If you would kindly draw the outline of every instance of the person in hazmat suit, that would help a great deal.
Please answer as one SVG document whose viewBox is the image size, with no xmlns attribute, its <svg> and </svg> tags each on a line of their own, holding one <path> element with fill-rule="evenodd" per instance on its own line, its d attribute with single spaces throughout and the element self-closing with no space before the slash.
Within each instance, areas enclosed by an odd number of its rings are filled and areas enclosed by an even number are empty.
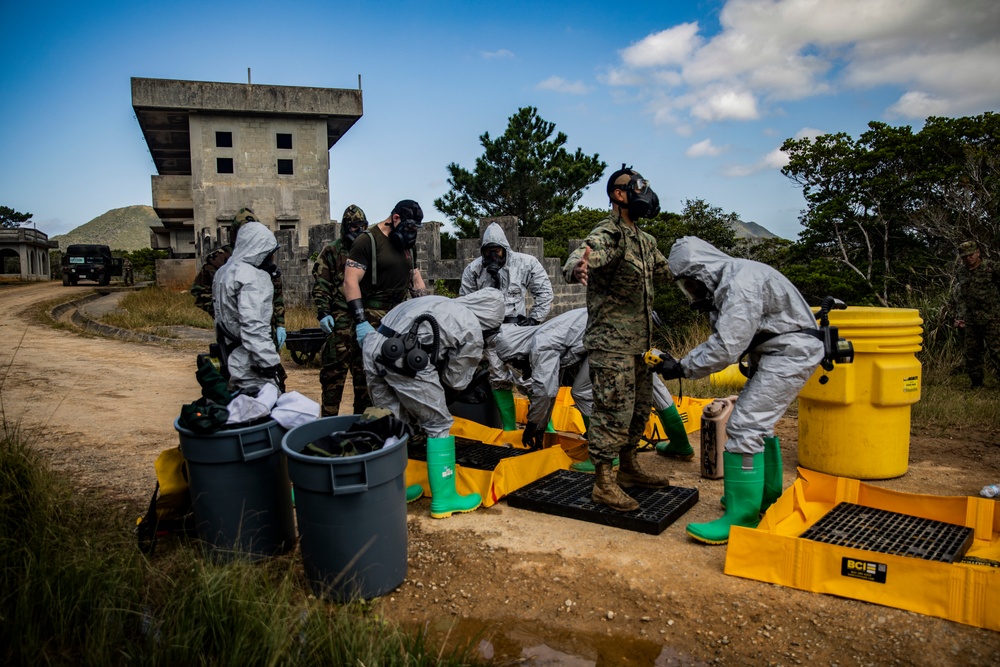
<svg viewBox="0 0 1000 667">
<path fill-rule="evenodd" d="M 457 512 L 471 512 L 483 502 L 479 494 L 458 495 L 455 483 L 455 443 L 450 431 L 454 421 L 448 409 L 446 395 L 450 390 L 461 391 L 471 383 L 480 362 L 487 339 L 495 334 L 503 319 L 504 303 L 500 290 L 488 288 L 454 299 L 433 295 L 408 300 L 391 309 L 382 319 L 378 328 L 362 338 L 363 362 L 373 406 L 389 410 L 408 424 L 421 427 L 427 435 L 427 470 L 432 497 L 431 517 L 446 518 Z M 420 497 L 420 486 L 415 485 L 407 489 L 407 502 Z"/>
<path fill-rule="evenodd" d="M 805 331 L 817 329 L 816 317 L 806 301 L 790 281 L 774 268 L 755 261 L 733 258 L 698 237 L 681 237 L 672 247 L 667 262 L 676 282 L 695 309 L 709 314 L 713 334 L 679 361 L 668 359 L 657 370 L 665 379 L 705 377 L 736 362 L 748 352 L 751 375 L 736 402 L 728 422 L 724 458 L 724 516 L 713 522 L 688 524 L 686 532 L 696 540 L 710 544 L 727 543 L 731 526 L 756 527 L 760 515 L 782 492 L 782 469 L 780 445 L 774 434 L 775 425 L 824 358 L 824 343 Z"/>
<path fill-rule="evenodd" d="M 274 234 L 261 223 L 253 221 L 244 224 L 237 238 L 231 258 L 215 273 L 212 288 L 217 332 L 227 351 L 226 355 L 231 387 L 254 396 L 264 384 L 271 383 L 284 392 L 285 372 L 271 335 L 273 285 L 271 278 L 275 253 L 279 249 Z"/>
<path fill-rule="evenodd" d="M 583 338 L 587 323 L 587 308 L 578 308 L 566 312 L 533 329 L 504 324 L 492 342 L 500 359 L 521 373 L 522 379 L 530 382 L 530 400 L 526 425 L 522 438 L 523 443 L 533 449 L 541 448 L 546 425 L 549 421 L 560 386 L 570 386 L 572 398 L 588 430 L 593 407 L 593 393 L 587 352 L 583 344 Z M 694 454 L 682 420 L 668 389 L 659 377 L 653 376 L 654 405 L 670 441 L 657 451 L 665 455 L 683 460 L 691 460 Z M 596 470 L 590 459 L 572 464 L 573 469 L 590 473 Z"/>
<path fill-rule="evenodd" d="M 231 256 L 240 228 L 249 221 L 259 222 L 251 208 L 241 208 L 234 217 L 228 230 L 229 242 L 207 254 L 203 267 L 196 276 L 189 291 L 194 297 L 196 306 L 215 318 L 212 284 L 217 270 L 227 262 Z M 287 337 L 285 326 L 285 308 L 283 296 L 283 283 L 281 271 L 274 264 L 271 276 L 273 290 L 271 327 L 273 340 L 280 351 Z M 206 235 L 206 252 L 212 239 Z"/>
<path fill-rule="evenodd" d="M 322 249 L 313 268 L 314 285 L 312 291 L 319 326 L 327 336 L 320 353 L 321 367 L 320 373 L 322 416 L 334 416 L 338 414 L 348 371 L 351 375 L 353 388 L 353 414 L 362 414 L 371 403 L 368 393 L 359 347 L 355 337 L 355 323 L 348 311 L 346 299 L 343 294 L 344 269 L 355 239 L 366 229 L 368 224 L 364 211 L 353 203 L 345 209 L 340 225 L 340 236 Z"/>
<path fill-rule="evenodd" d="M 463 272 L 459 294 L 464 295 L 489 287 L 502 291 L 505 307 L 504 322 L 524 326 L 535 326 L 544 321 L 550 310 L 553 300 L 553 291 L 550 280 L 540 261 L 532 255 L 513 251 L 501 226 L 495 222 L 488 226 L 482 237 L 481 256 L 473 260 Z M 509 367 L 498 358 L 490 346 L 486 353 L 490 374 L 490 381 L 494 398 L 500 411 L 503 431 L 517 430 L 513 393 L 514 379 Z M 529 313 L 526 308 L 526 297 L 530 293 L 534 301 Z"/>
</svg>

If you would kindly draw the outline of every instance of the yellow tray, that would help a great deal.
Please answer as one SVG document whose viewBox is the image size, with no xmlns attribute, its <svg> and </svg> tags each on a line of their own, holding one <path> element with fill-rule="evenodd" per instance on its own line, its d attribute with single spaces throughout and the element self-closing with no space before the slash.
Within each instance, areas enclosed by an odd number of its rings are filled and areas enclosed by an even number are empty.
<svg viewBox="0 0 1000 667">
<path fill-rule="evenodd" d="M 851 479 L 798 468 L 799 477 L 769 509 L 756 529 L 732 527 L 727 551 L 725 569 L 726 574 L 903 609 L 987 629 L 1000 630 L 1000 614 L 995 610 L 1000 597 L 1000 567 L 982 563 L 1000 562 L 1000 514 L 996 500 L 964 496 L 950 497 L 904 493 L 880 488 Z M 964 558 L 981 562 L 960 562 L 951 564 L 861 550 L 797 537 L 842 501 L 973 528 L 974 540 Z M 877 571 L 884 582 L 867 577 L 864 573 Z"/>
</svg>

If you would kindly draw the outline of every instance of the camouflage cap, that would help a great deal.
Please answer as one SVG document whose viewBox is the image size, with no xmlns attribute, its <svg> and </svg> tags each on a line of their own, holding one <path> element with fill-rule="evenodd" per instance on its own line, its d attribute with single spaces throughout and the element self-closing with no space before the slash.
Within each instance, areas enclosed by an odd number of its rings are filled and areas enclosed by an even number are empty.
<svg viewBox="0 0 1000 667">
<path fill-rule="evenodd" d="M 368 222 L 366 216 L 363 210 L 359 207 L 357 205 L 351 204 L 344 211 L 341 222 L 342 224 L 359 223 L 363 223 L 367 226 Z"/>
<path fill-rule="evenodd" d="M 234 244 L 236 239 L 237 234 L 240 227 L 247 222 L 252 221 L 258 221 L 253 211 L 249 208 L 241 208 L 234 217 L 229 229 L 230 242 Z"/>
<path fill-rule="evenodd" d="M 960 257 L 968 257 L 980 249 L 976 241 L 966 241 L 958 246 L 958 250 Z"/>
</svg>

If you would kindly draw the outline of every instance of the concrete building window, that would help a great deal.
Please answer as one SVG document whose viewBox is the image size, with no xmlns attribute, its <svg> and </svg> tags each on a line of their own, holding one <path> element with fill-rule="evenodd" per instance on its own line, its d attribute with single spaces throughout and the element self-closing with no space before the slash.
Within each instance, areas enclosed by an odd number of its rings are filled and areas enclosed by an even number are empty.
<svg viewBox="0 0 1000 667">
<path fill-rule="evenodd" d="M 288 133 L 276 133 L 276 143 L 278 149 L 293 149 L 292 138 L 292 134 Z"/>
<path fill-rule="evenodd" d="M 282 223 L 280 224 L 279 225 L 279 230 L 295 230 L 296 228 L 296 224 L 294 223 Z"/>
<path fill-rule="evenodd" d="M 234 173 L 234 167 L 233 158 L 221 158 L 217 158 L 217 173 L 222 174 L 230 174 Z"/>
<path fill-rule="evenodd" d="M 232 132 L 216 131 L 216 147 L 223 148 L 232 148 L 233 146 Z"/>
<path fill-rule="evenodd" d="M 293 175 L 293 159 L 277 159 L 277 173 L 280 175 Z"/>
</svg>

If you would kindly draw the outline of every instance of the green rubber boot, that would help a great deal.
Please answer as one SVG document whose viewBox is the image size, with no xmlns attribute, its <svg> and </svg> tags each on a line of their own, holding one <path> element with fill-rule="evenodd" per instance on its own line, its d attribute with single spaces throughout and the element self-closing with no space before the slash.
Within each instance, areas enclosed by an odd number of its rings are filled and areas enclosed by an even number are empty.
<svg viewBox="0 0 1000 667">
<path fill-rule="evenodd" d="M 783 465 L 779 438 L 775 436 L 764 437 L 764 450 L 763 454 L 764 466 L 764 486 L 760 511 L 761 515 L 780 497 L 783 491 Z"/>
<path fill-rule="evenodd" d="M 474 493 L 465 496 L 457 494 L 456 487 L 455 450 L 454 435 L 441 438 L 427 438 L 427 467 L 429 483 L 431 488 L 431 517 L 436 518 L 446 518 L 457 512 L 471 512 L 481 505 L 481 495 Z"/>
<path fill-rule="evenodd" d="M 512 389 L 493 389 L 492 393 L 500 413 L 503 431 L 512 431 L 517 430 L 516 411 Z"/>
<path fill-rule="evenodd" d="M 694 451 L 688 439 L 686 430 L 676 405 L 672 405 L 667 408 L 658 412 L 659 418 L 664 428 L 664 433 L 669 441 L 657 443 L 656 448 L 657 453 L 667 457 L 690 462 L 694 457 Z"/>
<path fill-rule="evenodd" d="M 406 502 L 409 503 L 419 499 L 423 496 L 423 490 L 422 486 L 418 484 L 414 484 L 406 488 Z"/>
<path fill-rule="evenodd" d="M 775 436 L 770 436 L 763 439 L 764 447 L 764 468 L 765 482 L 760 513 L 762 514 L 779 498 L 783 491 L 783 469 L 779 438 Z M 721 496 L 720 504 L 724 509 L 726 505 L 725 496 Z"/>
<path fill-rule="evenodd" d="M 696 540 L 708 544 L 726 544 L 729 539 L 730 528 L 735 525 L 752 528 L 758 524 L 764 485 L 764 454 L 747 455 L 724 452 L 724 481 L 725 515 L 716 521 L 687 524 L 686 533 Z M 753 467 L 744 467 L 744 460 L 748 465 Z"/>
</svg>

